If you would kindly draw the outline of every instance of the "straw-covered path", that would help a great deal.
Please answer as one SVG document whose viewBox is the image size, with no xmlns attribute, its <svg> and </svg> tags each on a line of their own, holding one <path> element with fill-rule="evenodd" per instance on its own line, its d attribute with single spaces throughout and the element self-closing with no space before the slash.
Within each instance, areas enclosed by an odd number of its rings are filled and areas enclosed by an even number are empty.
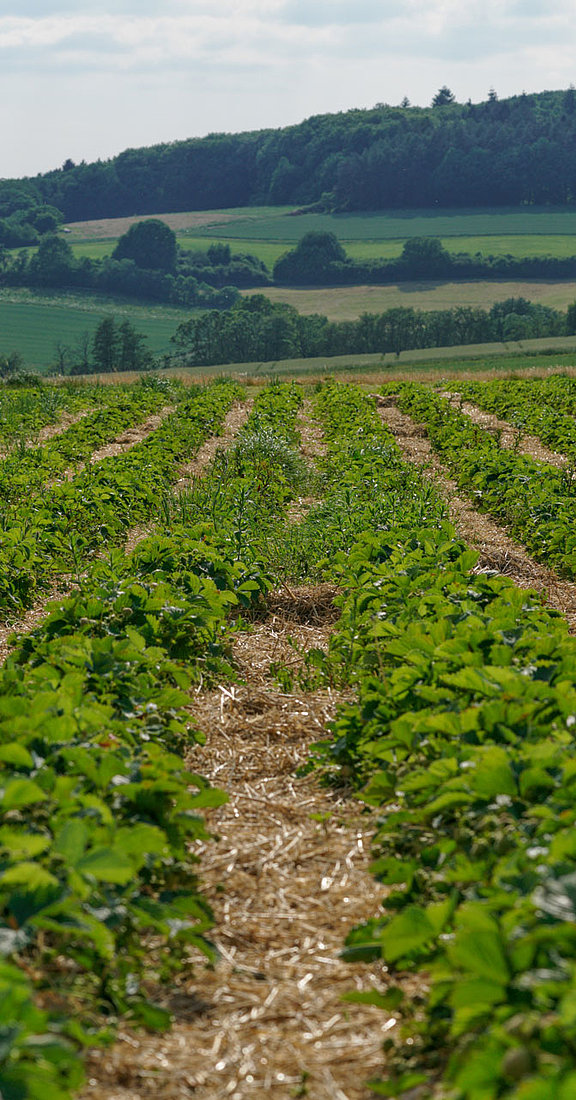
<svg viewBox="0 0 576 1100">
<path fill-rule="evenodd" d="M 378 410 L 382 420 L 392 432 L 401 451 L 408 460 L 423 467 L 447 501 L 452 520 L 462 537 L 480 553 L 480 568 L 495 570 L 510 577 L 518 586 L 543 592 L 549 605 L 563 613 L 568 621 L 572 632 L 576 632 L 576 584 L 562 579 L 552 570 L 534 560 L 522 545 L 510 536 L 504 527 L 487 515 L 476 510 L 472 502 L 464 495 L 435 452 L 427 436 L 426 429 L 400 410 L 394 402 L 388 399 Z M 530 450 L 529 440 L 525 439 L 525 453 L 542 461 L 542 445 Z"/>
<path fill-rule="evenodd" d="M 233 652 L 242 683 L 195 694 L 191 704 L 192 721 L 206 733 L 207 745 L 193 750 L 188 763 L 229 794 L 228 804 L 209 813 L 209 826 L 220 839 L 199 846 L 200 874 L 216 920 L 212 938 L 221 956 L 215 968 L 198 962 L 164 996 L 176 1019 L 171 1032 L 159 1036 L 122 1032 L 114 1049 L 94 1052 L 83 1100 L 202 1100 L 309 1097 L 313 1100 L 363 1100 L 372 1094 L 365 1080 L 382 1075 L 382 1043 L 396 1022 L 376 1007 L 344 1002 L 343 993 L 386 989 L 386 969 L 381 963 L 352 965 L 339 958 L 348 930 L 381 912 L 382 890 L 368 872 L 373 820 L 351 793 L 322 785 L 316 773 L 298 776 L 315 742 L 327 736 L 327 726 L 343 696 L 332 691 L 280 690 L 269 671 L 273 662 L 296 668 L 309 648 L 326 648 L 336 616 L 331 586 L 285 588 L 270 597 L 265 619 L 234 635 Z M 312 460 L 323 450 L 307 405 L 299 423 L 304 457 Z M 291 519 L 296 520 L 311 504 L 310 498 L 296 502 Z"/>
<path fill-rule="evenodd" d="M 513 449 L 525 456 L 561 468 L 568 464 L 565 456 L 545 446 L 537 436 L 526 433 L 505 420 L 482 409 L 477 405 L 469 401 L 464 401 L 459 393 L 447 391 L 440 394 L 455 408 L 466 416 L 476 425 L 498 437 L 500 446 L 505 449 Z"/>
</svg>

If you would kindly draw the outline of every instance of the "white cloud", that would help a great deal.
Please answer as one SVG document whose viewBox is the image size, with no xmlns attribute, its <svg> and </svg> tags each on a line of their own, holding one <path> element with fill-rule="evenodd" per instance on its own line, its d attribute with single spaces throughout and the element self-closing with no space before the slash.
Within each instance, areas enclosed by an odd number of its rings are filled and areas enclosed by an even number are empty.
<svg viewBox="0 0 576 1100">
<path fill-rule="evenodd" d="M 283 125 L 311 115 L 384 101 L 397 104 L 406 93 L 412 102 L 427 104 L 438 87 L 447 83 L 461 100 L 484 98 L 492 85 L 500 95 L 564 86 L 576 80 L 573 0 L 114 0 L 20 0 L 17 16 L 13 2 L 0 1 L 0 133 L 3 139 L 3 173 L 41 170 L 65 159 L 111 155 L 124 147 L 221 130 L 229 131 Z"/>
</svg>

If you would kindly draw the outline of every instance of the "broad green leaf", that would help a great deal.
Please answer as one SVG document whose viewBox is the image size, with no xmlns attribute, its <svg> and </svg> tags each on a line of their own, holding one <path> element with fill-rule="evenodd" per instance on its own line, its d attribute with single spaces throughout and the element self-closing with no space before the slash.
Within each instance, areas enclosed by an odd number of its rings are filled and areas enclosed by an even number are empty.
<svg viewBox="0 0 576 1100">
<path fill-rule="evenodd" d="M 0 746 L 0 761 L 12 765 L 16 768 L 31 769 L 34 767 L 34 761 L 32 755 L 23 745 L 16 742 L 11 742 Z"/>
<path fill-rule="evenodd" d="M 517 786 L 511 768 L 509 756 L 504 749 L 494 747 L 475 756 L 474 761 L 474 767 L 468 773 L 470 784 L 473 790 L 483 797 L 490 798 L 505 794 L 513 797 L 517 795 Z"/>
<path fill-rule="evenodd" d="M 102 848 L 91 851 L 76 863 L 76 871 L 83 875 L 90 875 L 100 881 L 114 883 L 121 885 L 127 884 L 134 877 L 134 870 L 132 862 L 126 857 L 111 848 Z"/>
<path fill-rule="evenodd" d="M 18 858 L 35 857 L 50 847 L 50 838 L 37 833 L 27 833 L 22 830 L 5 826 L 0 829 L 0 847 L 7 850 L 12 858 Z"/>
<path fill-rule="evenodd" d="M 457 967 L 479 977 L 491 980 L 497 983 L 506 984 L 509 979 L 509 973 L 498 931 L 482 930 L 471 932 L 460 929 L 456 934 L 455 940 L 448 945 L 447 953 L 452 963 Z"/>
<path fill-rule="evenodd" d="M 115 838 L 115 849 L 127 855 L 140 857 L 149 854 L 161 855 L 169 852 L 167 837 L 158 827 L 143 824 L 120 828 L 117 832 Z"/>
<path fill-rule="evenodd" d="M 37 863 L 26 861 L 13 866 L 1 875 L 0 884 L 3 888 L 23 887 L 30 891 L 58 885 L 58 880 L 49 872 Z"/>
<path fill-rule="evenodd" d="M 81 858 L 88 844 L 89 833 L 86 824 L 80 820 L 74 820 L 67 823 L 60 832 L 57 837 L 53 847 L 53 851 L 58 854 L 63 856 L 69 863 L 74 864 Z"/>
<path fill-rule="evenodd" d="M 388 1011 L 397 1009 L 404 1000 L 404 993 L 397 987 L 393 987 L 384 993 L 374 990 L 363 992 L 353 991 L 343 994 L 341 998 L 344 1002 L 373 1005 L 384 1010 Z"/>
<path fill-rule="evenodd" d="M 0 810 L 5 812 L 15 809 L 20 809 L 26 806 L 41 802 L 46 801 L 48 797 L 45 793 L 36 783 L 29 779 L 16 779 L 9 782 L 4 789 L 0 802 Z"/>
<path fill-rule="evenodd" d="M 411 904 L 397 916 L 393 918 L 381 933 L 381 940 L 384 950 L 385 957 L 388 961 L 393 962 L 425 944 L 434 937 L 434 927 L 425 911 Z"/>
<path fill-rule="evenodd" d="M 131 1011 L 136 1020 L 140 1023 L 148 1030 L 161 1032 L 167 1030 L 171 1024 L 172 1018 L 169 1012 L 147 1001 L 138 1001 L 131 1006 Z"/>
</svg>

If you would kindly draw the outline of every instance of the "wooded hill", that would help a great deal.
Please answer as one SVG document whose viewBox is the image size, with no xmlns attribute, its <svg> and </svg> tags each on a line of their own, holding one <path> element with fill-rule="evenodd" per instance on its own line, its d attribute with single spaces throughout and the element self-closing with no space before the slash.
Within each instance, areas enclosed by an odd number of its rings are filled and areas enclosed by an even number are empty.
<svg viewBox="0 0 576 1100">
<path fill-rule="evenodd" d="M 236 134 L 222 134 L 127 151 L 110 160 L 90 164 L 67 161 L 62 168 L 18 183 L 18 190 L 34 202 L 47 203 L 62 211 L 68 220 L 264 204 L 323 204 L 331 210 L 372 210 L 394 208 L 464 207 L 535 204 L 565 205 L 576 202 L 576 91 L 572 87 L 565 91 L 524 94 L 501 100 L 493 92 L 485 103 L 458 104 L 439 94 L 437 105 L 428 108 L 382 106 L 314 117 L 289 128 Z M 15 180 L 0 183 L 0 203 L 6 189 L 15 188 Z"/>
</svg>

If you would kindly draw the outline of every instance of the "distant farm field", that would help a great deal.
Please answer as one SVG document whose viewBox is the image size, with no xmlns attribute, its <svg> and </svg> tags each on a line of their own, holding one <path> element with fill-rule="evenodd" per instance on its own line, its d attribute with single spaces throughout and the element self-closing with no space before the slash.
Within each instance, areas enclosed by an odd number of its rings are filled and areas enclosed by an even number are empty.
<svg viewBox="0 0 576 1100">
<path fill-rule="evenodd" d="M 193 236 L 210 237 L 224 235 L 228 238 L 295 241 L 311 230 L 331 231 L 342 241 L 405 240 L 416 236 L 455 237 L 481 237 L 551 235 L 576 236 L 576 210 L 544 208 L 519 209 L 511 208 L 472 211 L 450 210 L 403 211 L 344 214 L 306 214 L 295 216 L 266 207 L 265 212 L 255 216 L 245 211 L 235 218 L 228 211 L 226 219 L 219 223 L 217 212 L 214 212 L 214 221 L 194 229 Z"/>
<path fill-rule="evenodd" d="M 401 253 L 404 241 L 415 236 L 438 236 L 449 251 L 498 256 L 509 254 L 518 258 L 547 255 L 563 258 L 576 254 L 576 210 L 547 208 L 516 209 L 400 211 L 346 214 L 295 214 L 291 207 L 256 207 L 239 209 L 146 215 L 159 217 L 172 227 L 184 249 L 206 249 L 209 243 L 219 242 L 229 244 L 234 252 L 252 252 L 271 268 L 280 255 L 295 244 L 307 231 L 318 230 L 333 232 L 342 242 L 350 256 L 356 259 L 393 258 Z M 139 216 L 69 224 L 67 237 L 77 255 L 99 258 L 110 254 L 116 241 Z"/>
<path fill-rule="evenodd" d="M 27 364 L 44 371 L 54 361 L 57 343 L 74 347 L 86 332 L 92 333 L 103 316 L 113 315 L 120 319 L 127 319 L 142 333 L 147 336 L 149 349 L 158 355 L 170 350 L 170 338 L 179 324 L 190 312 L 156 306 L 149 307 L 104 300 L 99 298 L 54 295 L 40 298 L 28 292 L 3 291 L 0 295 L 0 354 L 8 354 L 14 351 L 19 351 Z"/>
<path fill-rule="evenodd" d="M 259 240 L 296 241 L 305 233 L 314 229 L 334 232 L 342 240 L 402 240 L 416 236 L 453 237 L 551 235 L 576 235 L 576 209 L 543 207 L 519 208 L 498 208 L 471 210 L 444 209 L 349 213 L 345 214 L 295 214 L 292 207 L 254 207 L 219 210 L 161 214 L 72 223 L 68 227 L 70 241 L 112 239 L 124 234 L 133 222 L 149 217 L 159 217 L 172 227 L 176 233 L 199 237 L 221 237 Z"/>
<path fill-rule="evenodd" d="M 441 242 L 448 251 L 499 257 L 509 255 L 519 258 L 538 256 L 552 256 L 556 258 L 566 258 L 576 255 L 576 236 L 550 235 L 520 236 L 501 235 L 497 236 L 443 237 Z M 271 269 L 279 257 L 292 247 L 294 242 L 237 238 L 222 236 L 210 238 L 177 234 L 179 245 L 186 251 L 200 250 L 205 251 L 211 243 L 221 243 L 230 246 L 232 253 L 246 252 L 255 255 Z M 392 259 L 400 256 L 403 246 L 403 240 L 343 240 L 348 255 L 356 260 L 375 259 Z M 73 252 L 78 256 L 99 259 L 111 254 L 116 243 L 114 239 L 77 241 L 72 243 Z"/>
<path fill-rule="evenodd" d="M 417 282 L 386 286 L 362 286 L 331 288 L 264 288 L 262 292 L 274 302 L 287 302 L 303 314 L 321 313 L 333 320 L 354 320 L 364 312 L 377 313 L 393 308 L 404 307 L 425 310 L 443 310 L 461 306 L 489 309 L 494 303 L 520 297 L 562 310 L 576 300 L 576 282 L 486 282 L 479 281 L 449 283 Z"/>
</svg>

